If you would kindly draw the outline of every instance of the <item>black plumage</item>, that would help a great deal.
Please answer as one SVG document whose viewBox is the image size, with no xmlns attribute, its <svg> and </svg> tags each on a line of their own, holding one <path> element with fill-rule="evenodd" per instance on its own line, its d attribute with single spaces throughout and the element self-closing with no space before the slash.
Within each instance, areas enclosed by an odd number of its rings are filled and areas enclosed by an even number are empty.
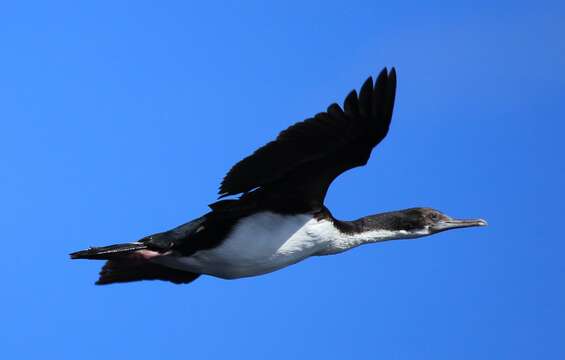
<svg viewBox="0 0 565 360">
<path fill-rule="evenodd" d="M 224 178 L 219 189 L 220 199 L 210 205 L 210 212 L 177 228 L 148 236 L 137 242 L 89 249 L 73 253 L 71 257 L 77 259 L 101 259 L 108 260 L 101 272 L 98 284 L 158 279 L 178 283 L 188 283 L 197 278 L 200 272 L 222 275 L 225 267 L 237 268 L 229 276 L 251 276 L 275 270 L 277 265 L 271 250 L 278 256 L 288 256 L 286 252 L 278 253 L 280 237 L 273 242 L 273 248 L 257 245 L 254 241 L 269 241 L 278 228 L 287 231 L 281 241 L 292 239 L 294 233 L 301 233 L 305 219 L 327 227 L 317 235 L 307 231 L 298 236 L 303 242 L 295 248 L 308 248 L 309 241 L 322 242 L 334 231 L 335 240 L 318 253 L 322 255 L 339 252 L 358 245 L 362 241 L 381 241 L 394 239 L 419 237 L 454 228 L 487 225 L 484 220 L 456 220 L 430 208 L 416 208 L 367 216 L 353 221 L 342 221 L 335 219 L 324 205 L 325 196 L 333 180 L 347 170 L 366 164 L 374 147 L 384 139 L 389 130 L 396 95 L 396 73 L 393 67 L 389 73 L 385 67 L 374 82 L 371 76 L 364 82 L 358 94 L 354 89 L 346 97 L 342 107 L 335 103 L 313 117 L 293 125 L 281 132 L 275 140 L 268 143 L 233 166 Z M 237 250 L 230 245 L 219 254 L 211 255 L 203 250 L 217 250 L 227 238 L 236 238 Z M 233 234 L 234 226 L 246 222 L 248 232 L 239 238 Z M 252 215 L 265 215 L 278 220 L 266 225 Z M 294 254 L 289 264 L 301 259 L 300 254 Z M 262 238 L 255 239 L 255 229 L 262 231 Z M 297 223 L 290 222 L 287 215 L 296 215 Z M 193 260 L 186 271 L 187 264 L 177 259 Z M 203 267 L 220 266 L 206 272 Z M 246 255 L 246 247 L 256 248 Z M 372 233 L 375 238 L 362 237 Z M 250 260 L 257 268 L 248 264 Z"/>
<path fill-rule="evenodd" d="M 275 140 L 267 144 L 233 166 L 221 183 L 219 192 L 221 197 L 244 193 L 243 200 L 251 193 L 257 193 L 262 198 L 268 199 L 271 204 L 275 201 L 283 201 L 280 197 L 285 197 L 284 203 L 286 210 L 302 211 L 321 207 L 331 182 L 342 173 L 352 168 L 365 165 L 369 158 L 372 150 L 388 133 L 394 105 L 396 86 L 396 73 L 394 67 L 389 73 L 386 68 L 381 71 L 374 85 L 371 76 L 365 81 L 358 96 L 355 90 L 351 91 L 344 101 L 344 110 L 336 103 L 330 105 L 326 111 L 304 121 L 295 124 L 280 133 Z"/>
</svg>

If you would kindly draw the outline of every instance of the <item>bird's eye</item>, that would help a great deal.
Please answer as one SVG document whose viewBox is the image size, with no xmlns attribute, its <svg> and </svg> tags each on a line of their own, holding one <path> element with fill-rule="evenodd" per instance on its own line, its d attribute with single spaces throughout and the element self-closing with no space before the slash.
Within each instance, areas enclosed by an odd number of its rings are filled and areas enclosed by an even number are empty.
<svg viewBox="0 0 565 360">
<path fill-rule="evenodd" d="M 438 221 L 439 220 L 439 216 L 436 214 L 431 214 L 430 218 L 434 221 Z"/>
</svg>

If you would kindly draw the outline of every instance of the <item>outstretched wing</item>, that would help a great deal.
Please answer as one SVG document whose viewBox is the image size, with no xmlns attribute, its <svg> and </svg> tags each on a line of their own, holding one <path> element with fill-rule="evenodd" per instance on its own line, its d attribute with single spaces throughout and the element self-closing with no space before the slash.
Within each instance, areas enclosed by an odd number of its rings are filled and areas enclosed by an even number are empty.
<svg viewBox="0 0 565 360">
<path fill-rule="evenodd" d="M 393 110 L 396 87 L 396 75 L 394 67 L 389 73 L 384 67 L 374 84 L 370 76 L 362 86 L 359 94 L 354 90 L 345 98 L 343 110 L 336 102 L 329 106 L 326 112 L 319 113 L 314 117 L 295 124 L 280 133 L 275 140 L 265 145 L 232 167 L 221 183 L 219 193 L 221 197 L 260 190 L 264 192 L 283 192 L 312 206 L 321 205 L 331 182 L 338 176 L 349 169 L 366 164 L 373 148 L 387 135 Z"/>
</svg>

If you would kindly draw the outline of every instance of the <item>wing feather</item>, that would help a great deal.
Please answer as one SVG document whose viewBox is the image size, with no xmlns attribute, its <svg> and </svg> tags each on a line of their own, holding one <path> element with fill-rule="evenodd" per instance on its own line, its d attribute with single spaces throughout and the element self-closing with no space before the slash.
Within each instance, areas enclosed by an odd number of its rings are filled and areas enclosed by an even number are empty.
<svg viewBox="0 0 565 360">
<path fill-rule="evenodd" d="M 301 196 L 314 197 L 308 201 L 322 204 L 329 184 L 340 174 L 348 169 L 366 164 L 373 148 L 385 137 L 388 132 L 394 105 L 396 86 L 396 75 L 394 67 L 389 73 L 385 67 L 380 73 L 373 86 L 373 80 L 370 76 L 363 84 L 358 95 L 354 89 L 345 97 L 343 109 L 336 103 L 330 105 L 326 112 L 318 113 L 313 117 L 293 125 L 280 133 L 277 138 L 257 150 L 233 166 L 222 181 L 219 192 L 221 197 L 249 192 L 259 188 L 281 190 L 275 184 L 297 184 L 295 177 L 302 175 L 309 175 L 304 181 L 312 183 L 301 186 L 297 191 L 307 191 Z M 311 192 L 316 186 L 320 189 Z"/>
</svg>

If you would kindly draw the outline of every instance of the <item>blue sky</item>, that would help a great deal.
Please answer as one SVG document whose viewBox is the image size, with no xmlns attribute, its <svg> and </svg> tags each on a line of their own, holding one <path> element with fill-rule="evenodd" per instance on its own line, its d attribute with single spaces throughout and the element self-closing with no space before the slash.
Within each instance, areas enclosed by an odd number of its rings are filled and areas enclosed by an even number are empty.
<svg viewBox="0 0 565 360">
<path fill-rule="evenodd" d="M 0 128 L 0 220 L 3 238 L 0 346 L 5 358 L 113 359 L 118 358 L 209 359 L 369 358 L 392 359 L 556 359 L 565 357 L 565 273 L 563 227 L 565 128 L 565 8 L 556 1 L 376 2 L 209 2 L 204 5 L 178 1 L 20 2 L 0 5 L 0 97 L 2 105 Z M 315 258 L 267 276 L 231 281 L 205 277 L 188 286 L 151 282 L 102 287 L 93 286 L 100 263 L 69 261 L 66 253 L 89 246 L 131 241 L 177 225 L 202 214 L 215 199 L 218 183 L 230 166 L 291 124 L 310 116 L 343 97 L 384 66 L 396 66 L 399 78 L 396 109 L 389 137 L 376 149 L 368 166 L 343 175 L 333 185 L 326 203 L 338 218 L 351 219 L 377 212 L 416 206 L 431 206 L 456 217 L 485 217 L 490 227 L 455 231 L 415 241 L 401 241 L 365 246 L 338 256 Z"/>
</svg>

